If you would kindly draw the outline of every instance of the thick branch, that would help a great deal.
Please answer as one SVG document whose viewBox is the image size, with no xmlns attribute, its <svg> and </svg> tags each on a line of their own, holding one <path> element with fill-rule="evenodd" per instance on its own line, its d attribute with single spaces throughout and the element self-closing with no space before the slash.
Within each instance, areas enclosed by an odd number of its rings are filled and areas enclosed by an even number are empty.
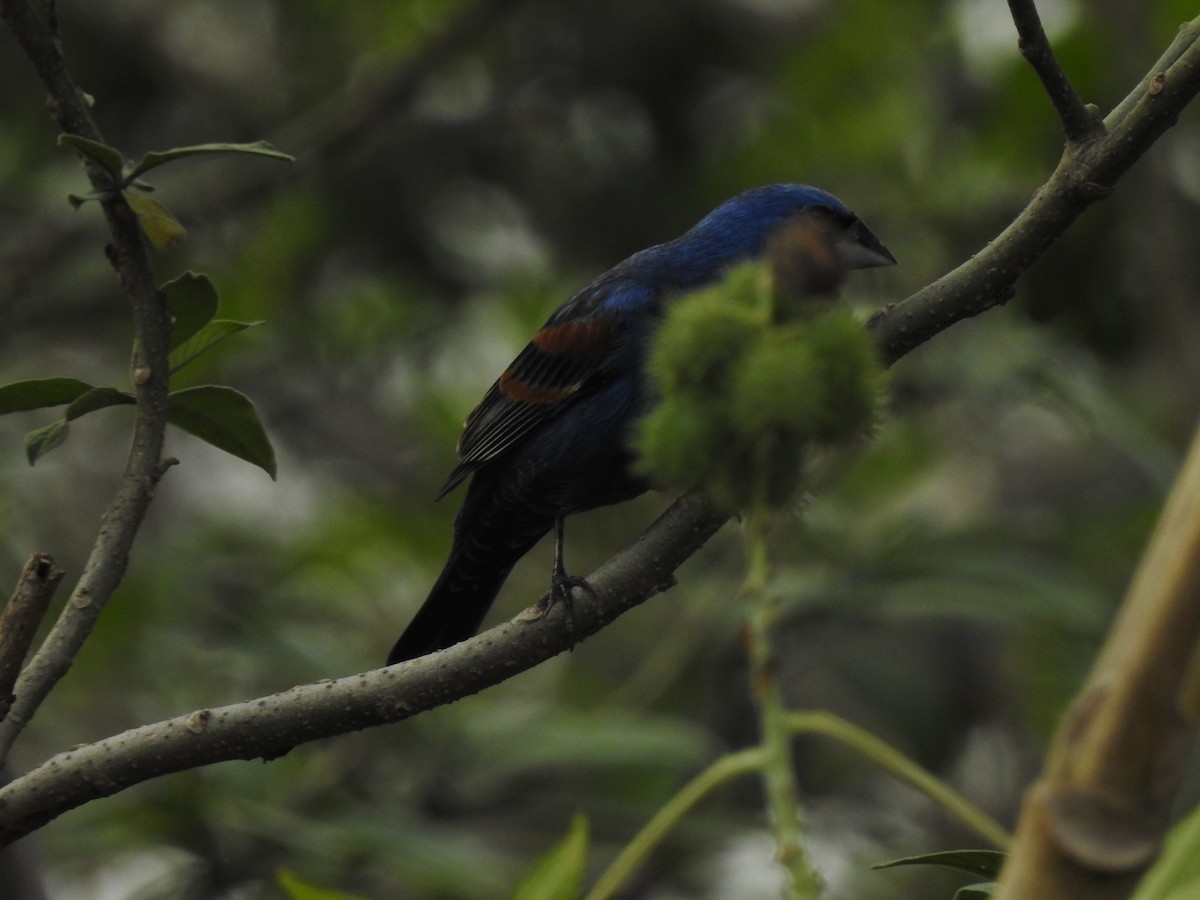
<svg viewBox="0 0 1200 900">
<path fill-rule="evenodd" d="M 1034 0 L 1009 0 L 1010 11 L 1018 33 L 1018 47 L 1041 81 L 1062 123 L 1065 135 L 1069 143 L 1078 143 L 1102 136 L 1104 128 L 1094 109 L 1085 106 L 1058 61 L 1044 31 Z"/>
<path fill-rule="evenodd" d="M 718 530 L 727 518 L 691 494 L 678 500 L 634 543 L 587 577 L 595 596 L 576 592 L 571 635 L 567 633 L 560 605 L 541 617 L 533 607 L 506 623 L 451 648 L 389 668 L 304 686 L 252 701 L 211 710 L 202 710 L 134 730 L 60 754 L 0 790 L 0 845 L 8 844 L 74 807 L 157 776 L 227 760 L 279 757 L 301 743 L 401 720 L 480 691 L 557 655 L 662 589 L 673 572 Z"/>
<path fill-rule="evenodd" d="M 14 740 L 57 681 L 67 672 L 74 658 L 122 578 L 135 537 L 149 505 L 154 486 L 161 474 L 160 461 L 166 422 L 170 320 L 158 293 L 152 268 L 135 216 L 119 193 L 109 192 L 102 205 L 111 241 L 107 254 L 131 303 L 136 339 L 132 369 L 137 408 L 132 444 L 122 479 L 103 517 L 93 549 L 68 603 L 37 654 L 17 681 L 15 702 L 0 727 L 0 760 L 4 759 Z M 51 24 L 41 18 L 45 8 L 32 0 L 0 0 L 0 17 L 12 31 L 49 92 L 49 108 L 62 131 L 104 142 L 82 94 L 71 79 Z M 98 191 L 109 187 L 108 175 L 93 165 L 87 165 L 89 179 Z"/>
<path fill-rule="evenodd" d="M 1126 897 L 1158 852 L 1181 777 L 1184 756 L 1197 731 L 1197 662 L 1200 658 L 1200 429 L 1120 610 L 1086 685 L 1077 696 L 1054 741 L 1043 775 L 1026 794 L 1010 864 L 1003 872 L 997 898 L 1084 897 L 1107 900 Z"/>
</svg>

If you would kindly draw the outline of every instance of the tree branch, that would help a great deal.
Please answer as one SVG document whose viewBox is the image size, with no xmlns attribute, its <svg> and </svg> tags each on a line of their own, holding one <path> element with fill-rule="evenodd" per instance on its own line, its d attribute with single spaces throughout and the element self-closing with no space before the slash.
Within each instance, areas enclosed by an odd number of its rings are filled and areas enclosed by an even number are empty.
<svg viewBox="0 0 1200 900">
<path fill-rule="evenodd" d="M 675 569 L 719 529 L 728 517 L 693 495 L 677 500 L 637 541 L 588 577 L 596 596 L 578 596 L 573 630 L 567 633 L 559 609 L 539 618 L 532 611 L 447 650 L 382 670 L 316 684 L 213 710 L 203 710 L 140 728 L 59 755 L 0 790 L 0 841 L 10 842 L 80 804 L 164 774 L 231 759 L 272 758 L 308 741 L 403 719 L 479 691 L 568 649 L 580 637 L 589 636 L 669 583 Z M 899 304 L 879 312 L 868 324 L 889 364 L 958 321 L 1002 303 L 1010 297 L 1017 279 L 1090 203 L 1105 196 L 1116 181 L 1175 120 L 1200 89 L 1200 17 L 1185 28 L 1157 66 L 1110 116 L 1111 134 L 1083 145 L 1070 145 L 1051 178 L 1007 229 L 971 260 Z"/>
<path fill-rule="evenodd" d="M 1199 430 L 1114 624 L 1084 688 L 1079 692 L 1056 735 L 1042 776 L 1026 794 L 1011 860 L 1002 874 L 996 898 L 1083 897 L 1105 900 L 1125 898 L 1157 854 L 1183 772 L 1184 757 L 1197 732 L 1200 647 L 1200 434 Z"/>
<path fill-rule="evenodd" d="M 53 558 L 46 554 L 34 553 L 25 563 L 13 593 L 0 614 L 0 721 L 8 714 L 13 696 L 13 688 L 38 628 L 53 596 L 64 574 L 63 570 L 56 567 Z"/>
<path fill-rule="evenodd" d="M 1010 11 L 1018 33 L 1018 46 L 1022 55 L 1029 63 L 1041 81 L 1062 123 L 1065 135 L 1069 143 L 1078 143 L 1101 137 L 1105 131 L 1095 109 L 1084 104 L 1061 67 L 1045 33 L 1034 0 L 1009 0 Z"/>
<path fill-rule="evenodd" d="M 159 294 L 138 221 L 119 192 L 112 191 L 108 173 L 84 160 L 90 182 L 104 197 L 101 203 L 111 241 L 106 253 L 130 302 L 136 338 L 132 366 L 132 379 L 137 403 L 132 442 L 122 479 L 103 517 L 90 556 L 66 606 L 41 647 L 16 684 L 16 700 L 0 727 L 0 762 L 5 758 L 13 742 L 54 685 L 66 672 L 124 574 L 132 544 L 152 498 L 153 489 L 162 473 L 160 461 L 166 424 L 170 319 Z M 48 106 L 61 131 L 103 142 L 84 97 L 71 78 L 57 39 L 54 17 L 42 19 L 43 7 L 32 0 L 0 0 L 0 17 L 12 31 L 49 93 Z"/>
<path fill-rule="evenodd" d="M 0 790 L 0 845 L 6 845 L 70 809 L 154 777 L 220 761 L 257 758 L 274 759 L 302 743 L 405 719 L 480 691 L 559 654 L 662 589 L 672 573 L 719 529 L 726 519 L 693 494 L 680 498 L 635 542 L 587 577 L 595 595 L 577 591 L 571 633 L 567 632 L 561 605 L 542 616 L 533 606 L 510 621 L 446 650 L 380 670 L 293 688 L 285 692 L 234 705 L 196 712 L 139 728 L 57 755 Z"/>
<path fill-rule="evenodd" d="M 1175 121 L 1200 90 L 1200 17 L 1184 26 L 1172 47 L 1108 119 L 1111 131 L 1085 144 L 1068 144 L 1056 170 L 1009 226 L 971 259 L 901 303 L 878 312 L 867 325 L 879 342 L 884 360 L 890 364 L 956 322 L 1005 303 L 1012 297 L 1017 280 L 1091 203 L 1108 196 L 1116 182 Z"/>
</svg>

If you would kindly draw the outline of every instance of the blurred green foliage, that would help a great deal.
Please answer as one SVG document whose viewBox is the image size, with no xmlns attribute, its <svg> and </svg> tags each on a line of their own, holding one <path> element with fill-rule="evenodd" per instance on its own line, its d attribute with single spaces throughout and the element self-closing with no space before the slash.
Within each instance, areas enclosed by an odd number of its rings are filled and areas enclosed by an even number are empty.
<svg viewBox="0 0 1200 900">
<path fill-rule="evenodd" d="M 277 450 L 279 481 L 177 432 L 167 450 L 183 462 L 164 478 L 122 587 L 75 667 L 16 747 L 18 772 L 65 748 L 152 720 L 378 665 L 440 568 L 456 502 L 433 503 L 463 417 L 557 302 L 628 252 L 675 235 L 728 194 L 766 180 L 810 181 L 838 194 L 886 241 L 901 265 L 851 276 L 846 301 L 861 314 L 901 298 L 977 250 L 1018 210 L 1057 160 L 1062 141 L 1052 110 L 1018 52 L 1003 4 L 972 0 L 713 0 L 483 3 L 463 27 L 461 2 L 115 1 L 61 8 L 64 47 L 108 140 L 134 158 L 152 148 L 265 138 L 300 161 L 199 160 L 157 171 L 154 184 L 189 236 L 156 257 L 161 281 L 200 268 L 220 287 L 223 316 L 268 322 L 194 364 L 187 377 L 229 384 L 254 398 Z M 833 458 L 773 550 L 787 606 L 780 676 L 793 707 L 826 707 L 888 738 L 1002 818 L 1010 816 L 1061 709 L 1085 671 L 1157 513 L 1198 409 L 1200 129 L 1194 110 L 1028 274 L 1010 306 L 960 324 L 893 367 L 885 422 L 853 459 Z M 62 816 L 32 839 L 52 897 L 277 898 L 276 874 L 366 897 L 505 897 L 582 811 L 590 823 L 592 866 L 608 859 L 674 790 L 719 752 L 755 740 L 738 641 L 740 560 L 733 524 L 680 573 L 680 584 L 569 654 L 490 691 L 403 724 L 304 747 L 271 764 L 229 763 L 148 783 Z M 124 379 L 130 329 L 94 207 L 72 211 L 65 196 L 86 186 L 73 153 L 59 146 L 32 73 L 6 32 L 0 57 L 0 383 L 64 373 L 101 385 Z M 813 851 L 835 898 L 949 896 L 960 882 L 925 871 L 872 873 L 868 863 L 970 842 L 925 801 L 816 738 L 797 745 Z M 31 471 L 20 438 L 41 422 L 27 413 L 0 418 L 0 558 L 10 574 L 36 549 L 78 574 L 122 464 L 131 414 L 119 409 L 73 423 L 73 438 Z M 757 789 L 748 784 L 711 798 L 655 858 L 631 896 L 774 897 L 779 889 Z M 1109 108 L 1149 67 L 1193 3 L 1042 3 L 1062 58 L 1085 99 Z M 572 519 L 567 548 L 570 570 L 584 574 L 656 515 L 662 496 Z M 548 548 L 520 564 L 499 605 L 509 615 L 545 591 Z"/>
</svg>

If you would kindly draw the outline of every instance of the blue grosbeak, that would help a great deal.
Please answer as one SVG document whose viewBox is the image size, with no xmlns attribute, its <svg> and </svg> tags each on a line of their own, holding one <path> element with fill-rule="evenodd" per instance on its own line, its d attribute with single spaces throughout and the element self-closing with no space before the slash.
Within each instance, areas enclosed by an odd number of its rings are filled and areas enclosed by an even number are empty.
<svg viewBox="0 0 1200 900">
<path fill-rule="evenodd" d="M 388 656 L 388 665 L 444 648 L 474 635 L 514 564 L 553 527 L 557 537 L 550 597 L 569 597 L 569 587 L 579 581 L 566 576 L 562 562 L 562 520 L 569 514 L 632 499 L 650 486 L 632 470 L 633 455 L 627 444 L 632 425 L 653 401 L 643 375 L 650 342 L 670 298 L 713 282 L 731 265 L 763 254 L 773 233 L 798 216 L 819 216 L 831 228 L 839 264 L 846 269 L 890 265 L 896 261 L 879 239 L 840 201 L 822 190 L 798 184 L 774 184 L 751 189 L 720 205 L 679 238 L 638 252 L 598 277 L 557 309 L 491 388 L 467 419 L 457 447 L 459 461 L 438 496 L 443 496 L 472 475 L 463 505 L 456 518 L 451 552 L 430 594 Z"/>
</svg>

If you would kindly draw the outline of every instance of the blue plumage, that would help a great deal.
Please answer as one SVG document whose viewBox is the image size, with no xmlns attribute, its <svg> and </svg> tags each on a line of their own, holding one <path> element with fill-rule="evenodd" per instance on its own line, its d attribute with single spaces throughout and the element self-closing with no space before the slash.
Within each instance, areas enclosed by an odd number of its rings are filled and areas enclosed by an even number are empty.
<svg viewBox="0 0 1200 900">
<path fill-rule="evenodd" d="M 853 213 L 831 194 L 806 185 L 778 184 L 751 189 L 721 204 L 681 237 L 636 253 L 603 274 L 562 305 L 494 384 L 468 418 L 458 445 L 459 461 L 439 496 L 471 477 L 464 503 L 455 521 L 453 545 L 443 570 L 426 600 L 389 655 L 389 664 L 439 650 L 473 635 L 515 563 L 568 514 L 632 499 L 649 486 L 631 471 L 630 426 L 647 408 L 644 368 L 649 343 L 670 298 L 715 281 L 729 265 L 763 254 L 769 238 L 783 223 L 803 213 L 820 210 L 836 227 L 838 256 L 846 269 L 894 264 L 889 251 Z M 555 582 L 562 582 L 561 555 L 556 549 Z"/>
</svg>

